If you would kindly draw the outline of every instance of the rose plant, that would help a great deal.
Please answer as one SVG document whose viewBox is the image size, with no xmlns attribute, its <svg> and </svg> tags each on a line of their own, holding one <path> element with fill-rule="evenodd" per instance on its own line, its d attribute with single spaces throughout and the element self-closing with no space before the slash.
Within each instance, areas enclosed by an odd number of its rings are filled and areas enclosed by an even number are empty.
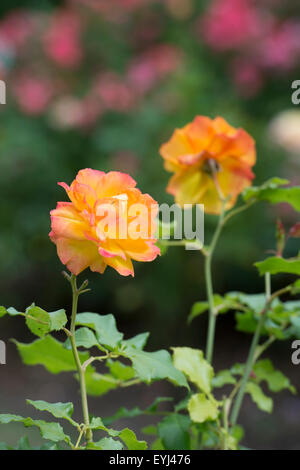
<svg viewBox="0 0 300 470">
<path fill-rule="evenodd" d="M 284 258 L 285 245 L 291 237 L 299 237 L 299 222 L 286 233 L 281 221 L 277 223 L 275 248 L 271 256 L 254 264 L 265 279 L 264 293 L 252 294 L 232 291 L 220 296 L 213 291 L 212 258 L 222 231 L 230 219 L 261 201 L 290 204 L 296 211 L 300 211 L 300 188 L 288 186 L 288 181 L 275 177 L 259 186 L 251 186 L 256 155 L 254 140 L 245 130 L 232 127 L 221 117 L 213 119 L 199 115 L 191 123 L 180 129 L 160 149 L 167 170 L 174 173 L 167 188 L 178 205 L 204 203 L 204 211 L 219 217 L 211 242 L 198 248 L 204 258 L 207 300 L 195 302 L 188 317 L 188 324 L 207 311 L 209 315 L 206 352 L 188 347 L 172 347 L 172 355 L 166 350 L 151 352 L 144 350 L 149 333 L 143 333 L 128 339 L 117 329 L 115 316 L 88 312 L 78 313 L 78 302 L 81 295 L 89 291 L 86 279 L 79 286 L 77 276 L 87 268 L 102 275 L 108 266 L 123 276 L 134 275 L 133 262 L 151 262 L 161 253 L 166 254 L 169 246 L 187 245 L 191 240 L 159 239 L 165 227 L 157 220 L 158 204 L 152 197 L 136 188 L 136 182 L 127 174 L 86 169 L 80 171 L 71 185 L 59 183 L 66 191 L 69 202 L 59 202 L 51 214 L 50 238 L 56 246 L 58 256 L 69 272 L 63 273 L 72 290 L 72 307 L 68 315 L 63 308 L 50 313 L 33 303 L 22 312 L 10 307 L 0 307 L 0 315 L 24 316 L 27 327 L 38 339 L 28 344 L 14 341 L 25 365 L 43 365 L 51 373 L 72 372 L 79 383 L 83 419 L 77 423 L 72 417 L 74 405 L 70 402 L 27 400 L 28 404 L 40 411 L 52 415 L 51 421 L 12 414 L 0 414 L 0 423 L 21 422 L 27 427 L 37 427 L 45 441 L 42 448 L 58 450 L 62 448 L 108 450 L 119 449 L 140 450 L 149 448 L 149 443 L 136 437 L 130 428 L 118 429 L 114 422 L 120 419 L 143 415 L 163 416 L 159 422 L 142 429 L 145 435 L 155 436 L 150 449 L 242 449 L 243 431 L 238 420 L 244 397 L 248 393 L 261 411 L 272 412 L 273 400 L 260 388 L 263 381 L 273 393 L 284 389 L 295 390 L 289 379 L 273 367 L 271 360 L 261 357 L 274 342 L 300 337 L 300 301 L 285 298 L 300 293 L 300 283 L 297 279 L 276 291 L 272 290 L 271 277 L 280 273 L 300 276 L 300 257 Z M 118 387 L 134 387 L 143 382 L 149 384 L 158 380 L 167 380 L 186 391 L 186 397 L 163 412 L 158 406 L 171 398 L 159 396 L 146 410 L 137 406 L 131 410 L 123 406 L 112 416 L 94 416 L 89 408 L 88 395 L 101 396 Z M 232 365 L 227 370 L 215 371 L 213 365 L 215 332 L 218 316 L 234 310 L 238 330 L 252 335 L 249 353 L 245 362 Z M 31 448 L 27 438 L 23 438 L 15 448 Z M 95 365 L 99 362 L 106 366 L 107 373 L 99 373 Z M 243 203 L 234 208 L 240 194 Z M 2 442 L 1 449 L 10 448 Z M 218 391 L 226 386 L 224 393 Z"/>
</svg>

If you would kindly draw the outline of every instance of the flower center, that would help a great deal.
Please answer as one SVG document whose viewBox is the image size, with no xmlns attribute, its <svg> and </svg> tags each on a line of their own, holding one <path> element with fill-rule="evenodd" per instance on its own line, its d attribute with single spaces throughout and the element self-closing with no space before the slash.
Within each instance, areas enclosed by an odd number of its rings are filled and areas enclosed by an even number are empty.
<svg viewBox="0 0 300 470">
<path fill-rule="evenodd" d="M 216 160 L 212 158 L 207 158 L 209 159 L 206 159 L 202 167 L 202 170 L 213 177 L 215 174 L 221 170 L 221 166 L 220 165 Z"/>
</svg>

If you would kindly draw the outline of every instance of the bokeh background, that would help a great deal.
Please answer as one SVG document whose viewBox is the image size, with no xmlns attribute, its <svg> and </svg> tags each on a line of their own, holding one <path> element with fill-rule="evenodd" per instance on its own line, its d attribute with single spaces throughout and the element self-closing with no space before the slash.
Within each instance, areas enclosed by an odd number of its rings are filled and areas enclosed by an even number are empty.
<svg viewBox="0 0 300 470">
<path fill-rule="evenodd" d="M 173 202 L 165 190 L 169 176 L 163 168 L 159 147 L 170 135 L 174 128 L 182 126 L 198 114 L 224 116 L 232 125 L 244 127 L 257 141 L 258 160 L 255 169 L 257 184 L 274 175 L 289 178 L 293 184 L 299 183 L 300 128 L 300 108 L 291 103 L 292 81 L 300 78 L 300 13 L 298 0 L 159 0 L 98 0 L 34 1 L 0 0 L 0 78 L 7 83 L 7 105 L 0 105 L 0 303 L 22 310 L 32 302 L 48 310 L 71 306 L 69 287 L 61 275 L 62 266 L 57 257 L 55 247 L 48 239 L 50 210 L 55 207 L 57 200 L 67 200 L 57 181 L 71 182 L 79 169 L 89 167 L 106 171 L 118 170 L 130 173 L 138 182 L 139 187 L 160 202 Z M 190 328 L 185 321 L 193 302 L 205 298 L 202 258 L 196 253 L 173 248 L 153 263 L 136 264 L 135 279 L 122 277 L 109 268 L 103 277 L 86 271 L 80 278 L 89 278 L 93 292 L 81 298 L 81 310 L 116 314 L 119 328 L 128 336 L 144 331 L 151 331 L 148 350 L 180 345 L 204 348 L 206 331 L 206 318 L 196 319 Z M 279 216 L 287 227 L 297 222 L 297 215 L 290 207 L 261 205 L 234 219 L 226 229 L 216 252 L 213 268 L 215 289 L 220 295 L 228 290 L 241 290 L 251 293 L 262 292 L 263 283 L 252 264 L 275 245 L 274 224 Z M 23 398 L 79 402 L 76 382 L 67 374 L 52 377 L 41 367 L 25 368 L 9 338 L 14 337 L 21 341 L 32 340 L 22 319 L 2 318 L 0 338 L 7 342 L 7 366 L 0 366 L 0 399 L 2 412 L 29 413 Z M 247 398 L 241 416 L 246 432 L 245 442 L 249 447 L 263 449 L 299 449 L 300 398 L 287 392 L 275 397 L 275 413 L 271 416 L 261 413 Z M 180 393 L 165 382 L 90 399 L 93 411 L 102 417 L 113 413 L 121 406 L 147 406 L 156 394 L 180 397 Z M 230 313 L 219 320 L 214 365 L 218 370 L 245 359 L 250 338 L 244 334 L 234 332 L 234 315 Z M 291 343 L 282 343 L 273 347 L 270 354 L 275 365 L 288 375 L 300 391 L 300 368 L 291 364 Z M 23 431 L 18 425 L 0 428 L 0 440 L 14 444 Z M 215 217 L 205 217 L 205 235 L 208 242 Z M 150 421 L 141 419 L 126 424 L 138 429 Z M 297 243 L 291 242 L 286 252 L 287 256 L 297 253 Z M 273 282 L 275 287 L 281 287 L 288 279 L 278 276 Z M 32 437 L 38 442 L 38 432 Z"/>
</svg>

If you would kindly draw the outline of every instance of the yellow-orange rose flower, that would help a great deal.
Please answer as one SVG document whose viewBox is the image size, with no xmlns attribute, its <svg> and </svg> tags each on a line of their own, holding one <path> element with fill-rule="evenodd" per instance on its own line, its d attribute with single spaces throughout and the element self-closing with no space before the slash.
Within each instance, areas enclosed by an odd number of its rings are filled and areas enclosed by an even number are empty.
<svg viewBox="0 0 300 470">
<path fill-rule="evenodd" d="M 174 173 L 166 190 L 175 197 L 175 201 L 181 206 L 185 204 L 204 204 L 205 213 L 220 214 L 222 206 L 222 197 L 227 198 L 226 209 L 230 209 L 235 204 L 237 197 L 245 187 L 249 186 L 254 176 L 251 169 L 256 160 L 255 142 L 249 134 L 241 128 L 237 129 L 228 124 L 223 118 L 219 117 L 213 119 L 203 116 L 197 116 L 193 121 L 182 128 L 175 130 L 170 140 L 161 146 L 160 152 L 165 161 L 165 169 Z"/>
<path fill-rule="evenodd" d="M 71 202 L 58 202 L 56 209 L 51 211 L 51 226 L 52 230 L 49 235 L 51 239 L 56 245 L 58 255 L 62 263 L 66 265 L 71 272 L 76 275 L 88 267 L 93 271 L 103 273 L 107 266 L 111 266 L 123 276 L 134 275 L 132 260 L 143 261 L 153 261 L 160 252 L 159 248 L 155 244 L 156 217 L 158 210 L 158 204 L 150 195 L 141 193 L 136 187 L 136 183 L 129 175 L 118 172 L 104 172 L 87 168 L 80 170 L 70 187 L 65 183 L 58 183 L 66 190 Z"/>
</svg>

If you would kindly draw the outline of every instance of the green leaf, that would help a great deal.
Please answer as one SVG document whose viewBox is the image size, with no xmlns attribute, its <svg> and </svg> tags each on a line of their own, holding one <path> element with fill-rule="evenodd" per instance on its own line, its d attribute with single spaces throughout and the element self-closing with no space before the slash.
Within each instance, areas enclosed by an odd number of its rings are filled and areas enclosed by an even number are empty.
<svg viewBox="0 0 300 470">
<path fill-rule="evenodd" d="M 11 414 L 0 414 L 0 423 L 7 424 L 13 422 L 22 422 L 26 428 L 27 427 L 35 426 L 39 428 L 42 438 L 50 440 L 54 442 L 63 441 L 69 442 L 70 438 L 66 435 L 64 433 L 63 429 L 59 423 L 51 422 L 46 422 L 42 420 L 34 420 L 30 417 L 26 418 L 17 415 Z"/>
<path fill-rule="evenodd" d="M 219 435 L 217 427 L 215 422 L 209 421 L 207 421 L 197 425 L 200 432 L 201 440 L 201 447 L 206 449 L 207 448 L 214 448 L 218 447 L 219 443 Z"/>
<path fill-rule="evenodd" d="M 151 450 L 165 450 L 165 448 L 163 444 L 161 439 L 159 438 L 158 438 L 152 443 L 151 448 Z"/>
<path fill-rule="evenodd" d="M 16 448 L 16 450 L 32 450 L 27 436 L 24 436 L 20 438 Z"/>
<path fill-rule="evenodd" d="M 204 393 L 193 394 L 188 403 L 188 410 L 191 418 L 194 422 L 198 423 L 202 423 L 208 420 L 215 420 L 218 415 L 218 409 L 217 402 L 211 400 L 206 397 Z"/>
<path fill-rule="evenodd" d="M 298 280 L 294 282 L 292 286 L 291 293 L 292 295 L 296 295 L 300 294 L 300 279 L 298 279 Z"/>
<path fill-rule="evenodd" d="M 300 314 L 300 300 L 295 300 L 293 301 L 287 301 L 282 303 L 283 306 L 285 310 L 297 313 L 298 314 Z"/>
<path fill-rule="evenodd" d="M 94 346 L 99 346 L 99 344 L 93 331 L 86 327 L 82 327 L 82 328 L 77 329 L 75 333 L 75 338 L 77 347 L 83 347 L 87 349 L 88 349 Z M 71 343 L 69 338 L 65 341 L 65 346 L 67 349 L 71 349 Z"/>
<path fill-rule="evenodd" d="M 227 384 L 236 384 L 236 379 L 235 379 L 230 371 L 226 369 L 218 372 L 214 378 L 213 376 L 212 383 L 213 387 L 219 388 L 222 387 Z"/>
<path fill-rule="evenodd" d="M 180 412 L 181 411 L 186 410 L 188 402 L 190 398 L 190 394 L 188 394 L 185 398 L 181 400 L 175 405 L 174 409 L 176 412 Z"/>
<path fill-rule="evenodd" d="M 237 330 L 240 331 L 248 333 L 252 333 L 256 330 L 257 322 L 257 321 L 252 311 L 249 311 L 241 313 L 236 313 L 235 318 L 236 318 L 237 326 Z"/>
<path fill-rule="evenodd" d="M 135 336 L 136 337 L 131 338 L 128 340 L 122 342 L 128 346 L 131 346 L 136 348 L 139 349 L 143 349 L 145 346 L 147 342 L 149 335 L 149 334 L 147 331 L 146 333 L 142 333 Z"/>
<path fill-rule="evenodd" d="M 120 432 L 119 437 L 124 443 L 127 446 L 128 450 L 143 450 L 147 449 L 147 443 L 144 441 L 139 441 L 136 437 L 135 433 L 131 430 L 127 428 L 125 428 Z"/>
<path fill-rule="evenodd" d="M 237 323 L 237 330 L 245 332 L 252 333 L 255 331 L 260 314 L 266 306 L 266 298 L 265 294 L 245 294 L 241 292 L 231 292 L 227 294 L 227 296 L 239 303 L 239 309 L 244 310 L 241 312 L 237 312 L 235 316 Z M 280 335 L 280 332 L 277 324 L 269 317 L 265 322 L 265 324 L 261 334 L 266 334 L 271 333 L 277 336 Z M 275 298 L 272 304 L 272 309 L 280 305 L 280 301 Z M 270 317 L 271 311 L 267 312 L 267 316 Z"/>
<path fill-rule="evenodd" d="M 121 442 L 117 440 L 110 437 L 105 437 L 100 440 L 96 442 L 90 442 L 86 447 L 87 449 L 92 450 L 122 450 L 123 446 Z"/>
<path fill-rule="evenodd" d="M 291 327 L 290 330 L 292 334 L 293 335 L 297 338 L 300 338 L 300 318 L 299 316 L 294 318 L 292 317 L 290 318 L 292 327 L 291 325 Z"/>
<path fill-rule="evenodd" d="M 121 407 L 115 414 L 109 417 L 105 417 L 103 420 L 106 426 L 110 425 L 114 422 L 120 419 L 125 418 L 132 418 L 145 414 L 145 410 L 140 409 L 139 407 L 135 407 L 131 409 L 127 409 L 126 407 Z"/>
<path fill-rule="evenodd" d="M 265 380 L 267 383 L 270 391 L 274 392 L 278 392 L 284 389 L 289 389 L 292 393 L 296 392 L 294 387 L 291 385 L 290 381 L 283 373 L 279 371 L 274 369 L 272 362 L 268 359 L 264 359 L 257 362 L 254 366 L 253 370 L 257 380 L 261 381 Z"/>
<path fill-rule="evenodd" d="M 104 418 L 104 421 L 105 425 L 109 425 L 113 422 L 119 419 L 126 418 L 133 418 L 137 416 L 145 415 L 154 414 L 158 411 L 159 404 L 163 402 L 170 401 L 172 401 L 172 398 L 168 397 L 157 397 L 151 405 L 150 405 L 145 409 L 140 409 L 139 407 L 135 407 L 132 409 L 128 409 L 125 407 L 121 407 L 113 416 Z"/>
<path fill-rule="evenodd" d="M 100 344 L 105 346 L 111 349 L 115 349 L 123 338 L 123 334 L 117 330 L 115 318 L 112 314 L 102 315 L 95 313 L 86 312 L 77 315 L 76 320 L 76 325 L 80 325 L 85 326 L 91 328 L 95 331 L 97 339 Z"/>
<path fill-rule="evenodd" d="M 112 390 L 118 387 L 118 382 L 115 378 L 108 374 L 101 374 L 95 371 L 95 369 L 91 367 L 88 367 L 85 374 L 86 381 L 86 385 L 87 393 L 92 396 L 99 396 L 103 395 Z"/>
<path fill-rule="evenodd" d="M 285 259 L 278 257 L 270 257 L 265 260 L 254 264 L 258 268 L 260 276 L 268 272 L 271 274 L 284 273 L 288 273 L 293 274 L 300 275 L 300 259 L 298 258 L 289 259 Z"/>
<path fill-rule="evenodd" d="M 1 306 L 0 307 L 0 318 L 7 314 L 7 311 L 5 307 Z"/>
<path fill-rule="evenodd" d="M 289 183 L 288 180 L 277 178 L 272 178 L 259 187 L 252 186 L 247 188 L 243 193 L 243 197 L 246 202 L 262 200 L 267 201 L 273 204 L 282 203 L 289 203 L 295 210 L 300 211 L 300 187 L 295 186 L 293 187 L 283 188 L 279 187 Z"/>
<path fill-rule="evenodd" d="M 25 313 L 26 315 L 26 323 L 31 332 L 37 336 L 42 337 L 50 331 L 50 318 L 49 313 L 33 304 L 27 308 Z"/>
<path fill-rule="evenodd" d="M 100 417 L 92 417 L 91 421 L 90 422 L 90 427 L 91 429 L 100 430 L 105 430 L 107 429 L 102 420 Z"/>
<path fill-rule="evenodd" d="M 101 418 L 99 417 L 93 417 L 90 423 L 90 428 L 94 430 L 100 430 L 104 431 L 110 435 L 111 437 L 115 437 L 119 436 L 120 432 L 121 431 L 114 430 L 105 426 Z"/>
<path fill-rule="evenodd" d="M 214 309 L 216 314 L 222 314 L 228 312 L 229 310 L 236 309 L 239 307 L 235 299 L 232 298 L 228 295 L 224 297 L 217 294 L 215 294 L 213 298 L 214 300 Z M 195 302 L 193 306 L 188 317 L 188 324 L 195 318 L 209 309 L 209 305 L 207 301 L 203 301 L 199 302 Z"/>
<path fill-rule="evenodd" d="M 1 306 L 0 309 L 0 317 L 2 317 L 7 314 L 11 316 L 15 316 L 20 315 L 24 316 L 25 314 L 22 312 L 17 311 L 15 308 L 11 307 L 7 308 L 3 306 Z"/>
<path fill-rule="evenodd" d="M 69 402 L 65 403 L 59 402 L 55 403 L 51 403 L 41 400 L 34 401 L 34 400 L 27 399 L 26 402 L 31 405 L 36 409 L 42 411 L 46 411 L 53 415 L 54 417 L 58 418 L 62 418 L 68 420 L 72 425 L 77 424 L 72 420 L 73 408 L 73 403 Z"/>
<path fill-rule="evenodd" d="M 159 406 L 161 403 L 173 401 L 173 398 L 171 397 L 158 397 L 160 396 L 156 397 L 153 403 L 146 408 L 146 412 L 151 414 L 151 413 L 155 414 L 158 410 Z"/>
<path fill-rule="evenodd" d="M 244 436 L 244 431 L 242 427 L 238 425 L 235 425 L 231 430 L 231 434 L 232 436 L 235 440 L 237 444 L 239 443 Z"/>
<path fill-rule="evenodd" d="M 129 366 L 125 365 L 119 361 L 115 360 L 108 360 L 106 364 L 109 368 L 110 372 L 114 378 L 124 381 L 129 380 L 135 377 L 135 372 L 133 368 Z"/>
<path fill-rule="evenodd" d="M 289 180 L 280 178 L 278 177 L 272 177 L 265 182 L 260 186 L 255 186 L 247 187 L 243 192 L 243 199 L 247 201 L 250 199 L 254 198 L 259 199 L 260 194 L 264 191 L 270 189 L 276 189 L 282 186 L 289 184 Z"/>
<path fill-rule="evenodd" d="M 243 375 L 245 368 L 244 364 L 238 363 L 237 363 L 233 365 L 230 370 L 233 375 Z"/>
<path fill-rule="evenodd" d="M 173 366 L 170 354 L 166 350 L 162 350 L 154 352 L 148 352 L 129 347 L 128 347 L 121 353 L 126 357 L 130 359 L 133 367 L 138 377 L 144 382 L 149 383 L 154 380 L 167 379 L 176 385 L 189 387 L 183 374 Z"/>
<path fill-rule="evenodd" d="M 65 371 L 74 371 L 77 369 L 72 352 L 64 348 L 62 343 L 53 338 L 50 334 L 29 344 L 26 344 L 14 341 L 16 345 L 24 363 L 28 365 L 43 365 L 50 373 L 56 374 Z M 79 353 L 80 360 L 83 362 L 89 358 L 89 354 L 85 352 L 86 353 Z"/>
<path fill-rule="evenodd" d="M 223 297 L 217 294 L 215 295 L 214 296 L 214 303 L 215 313 L 218 314 L 222 314 L 227 312 L 230 310 L 234 310 L 239 309 L 239 305 L 237 301 L 236 303 L 236 299 L 231 298 L 230 294 Z"/>
<path fill-rule="evenodd" d="M 199 302 L 195 302 L 192 307 L 188 317 L 188 323 L 192 323 L 190 322 L 195 318 L 208 310 L 209 306 L 208 302 L 206 301 L 197 301 Z"/>
<path fill-rule="evenodd" d="M 266 412 L 271 413 L 273 408 L 273 400 L 269 397 L 264 394 L 260 386 L 257 384 L 253 382 L 248 382 L 246 386 L 246 392 L 248 392 L 251 396 L 252 400 L 256 403 L 259 409 Z"/>
<path fill-rule="evenodd" d="M 186 347 L 178 347 L 176 348 L 172 348 L 174 353 L 173 355 L 173 359 L 175 367 L 185 374 L 190 381 L 194 383 L 198 386 L 200 390 L 204 391 L 205 393 L 209 393 L 211 389 L 211 382 L 214 374 L 212 366 L 204 359 L 203 351 Z"/>
<path fill-rule="evenodd" d="M 53 312 L 49 312 L 50 320 L 50 331 L 60 331 L 66 324 L 68 320 L 64 309 L 60 309 L 58 310 Z"/>
<path fill-rule="evenodd" d="M 113 437 L 119 437 L 125 444 L 129 450 L 143 450 L 147 448 L 147 445 L 145 441 L 141 441 L 137 440 L 135 433 L 130 429 L 126 428 L 120 431 L 114 430 L 106 427 L 103 422 L 101 418 L 97 418 L 93 417 L 90 424 L 91 429 L 98 430 L 103 430 Z"/>
<path fill-rule="evenodd" d="M 266 298 L 265 293 L 259 294 L 246 294 L 242 292 L 230 292 L 226 295 L 233 301 L 239 302 L 240 303 L 248 307 L 256 313 L 260 313 L 263 309 L 265 306 L 266 302 Z"/>
<path fill-rule="evenodd" d="M 188 416 L 175 413 L 165 417 L 158 425 L 158 433 L 161 440 L 164 446 L 168 450 L 185 450 L 189 449 L 190 437 L 188 432 L 190 424 L 190 420 Z"/>
<path fill-rule="evenodd" d="M 31 332 L 37 336 L 42 337 L 46 334 L 52 331 L 56 330 L 56 331 L 60 330 L 64 327 L 67 322 L 67 317 L 64 310 L 62 309 L 52 312 L 48 312 L 37 306 L 34 303 L 26 309 L 25 313 L 17 311 L 12 307 L 7 309 L 4 307 L 0 307 L 0 317 L 6 314 L 13 316 L 20 315 L 25 316 L 27 325 Z"/>
</svg>

